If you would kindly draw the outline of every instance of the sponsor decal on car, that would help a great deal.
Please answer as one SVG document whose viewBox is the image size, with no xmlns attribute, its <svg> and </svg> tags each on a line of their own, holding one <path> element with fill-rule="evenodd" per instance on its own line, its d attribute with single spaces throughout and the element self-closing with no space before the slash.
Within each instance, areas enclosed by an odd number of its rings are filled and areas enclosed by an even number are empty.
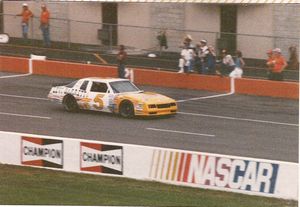
<svg viewBox="0 0 300 207">
<path fill-rule="evenodd" d="M 204 186 L 209 186 L 219 188 L 226 188 L 238 190 L 258 192 L 272 194 L 274 194 L 279 169 L 279 165 L 277 164 L 252 160 L 235 159 L 226 157 L 221 157 L 209 155 L 176 152 L 160 150 L 154 150 L 150 172 L 150 177 L 156 180 L 173 182 L 188 183 Z"/>
<path fill-rule="evenodd" d="M 63 141 L 61 140 L 47 139 L 35 137 L 27 137 L 23 136 L 21 140 L 21 163 L 24 165 L 36 166 L 54 168 L 63 168 Z"/>
<path fill-rule="evenodd" d="M 112 174 L 123 175 L 123 147 L 121 146 L 117 146 L 109 145 L 94 143 L 89 143 L 81 142 L 80 145 L 80 167 L 81 171 L 97 172 L 99 173 Z"/>
</svg>

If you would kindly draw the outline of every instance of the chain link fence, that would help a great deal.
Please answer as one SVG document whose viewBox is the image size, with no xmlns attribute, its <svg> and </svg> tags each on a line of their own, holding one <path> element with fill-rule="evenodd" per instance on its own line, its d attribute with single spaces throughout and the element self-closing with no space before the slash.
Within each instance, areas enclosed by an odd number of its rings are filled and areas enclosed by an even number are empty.
<svg viewBox="0 0 300 207">
<path fill-rule="evenodd" d="M 207 40 L 208 44 L 213 46 L 218 54 L 220 50 L 226 48 L 230 53 L 234 55 L 235 50 L 240 50 L 247 61 L 248 67 L 262 68 L 265 67 L 266 52 L 273 48 L 281 48 L 283 56 L 289 61 L 292 55 L 290 51 L 290 47 L 294 47 L 296 52 L 293 56 L 299 59 L 299 52 L 300 38 L 296 37 L 282 37 L 247 34 L 225 33 L 216 32 L 172 29 L 114 24 L 107 24 L 95 22 L 81 21 L 73 20 L 65 18 L 50 18 L 50 36 L 53 48 L 73 49 L 85 51 L 93 51 L 101 53 L 112 54 L 116 53 L 118 44 L 125 45 L 129 54 L 136 55 L 146 55 L 150 53 L 158 54 L 158 58 L 162 58 L 159 43 L 157 36 L 162 30 L 166 31 L 168 48 L 162 50 L 163 56 L 171 56 L 174 63 L 172 67 L 177 67 L 177 59 L 179 55 L 184 36 L 189 35 L 193 38 L 192 42 L 195 46 L 199 41 L 203 39 Z M 32 17 L 29 23 L 29 28 L 28 40 L 22 39 L 21 17 L 14 14 L 0 14 L 0 18 L 4 21 L 2 30 L 9 35 L 13 44 L 24 44 L 34 46 L 42 46 L 42 34 L 39 28 L 39 17 Z M 298 71 L 300 67 L 296 68 L 289 68 L 289 70 Z M 292 75 L 298 77 L 298 73 Z"/>
</svg>

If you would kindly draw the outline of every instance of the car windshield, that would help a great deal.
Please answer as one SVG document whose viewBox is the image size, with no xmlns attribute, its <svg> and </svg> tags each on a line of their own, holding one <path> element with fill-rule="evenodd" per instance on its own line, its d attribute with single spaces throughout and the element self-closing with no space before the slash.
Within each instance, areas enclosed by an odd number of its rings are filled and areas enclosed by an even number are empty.
<svg viewBox="0 0 300 207">
<path fill-rule="evenodd" d="M 119 93 L 134 92 L 138 92 L 142 91 L 129 81 L 114 81 L 116 82 L 111 82 L 110 85 L 113 90 L 114 93 Z"/>
</svg>

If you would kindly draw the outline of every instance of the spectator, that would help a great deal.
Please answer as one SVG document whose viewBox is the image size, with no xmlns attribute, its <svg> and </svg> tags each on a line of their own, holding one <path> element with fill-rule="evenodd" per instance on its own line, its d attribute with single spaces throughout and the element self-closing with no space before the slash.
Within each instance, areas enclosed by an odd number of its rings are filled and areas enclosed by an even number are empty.
<svg viewBox="0 0 300 207">
<path fill-rule="evenodd" d="M 49 47 L 51 46 L 50 41 L 50 33 L 49 29 L 50 23 L 49 25 L 50 18 L 50 14 L 45 4 L 44 3 L 41 7 L 42 11 L 41 10 L 40 23 L 40 28 L 42 32 L 43 36 L 44 44 L 44 46 Z"/>
<path fill-rule="evenodd" d="M 233 71 L 235 67 L 235 64 L 233 59 L 231 55 L 227 53 L 227 50 L 225 49 L 223 49 L 221 53 L 221 57 L 222 57 L 220 68 L 220 72 L 217 73 L 220 74 L 222 76 L 226 75 Z"/>
<path fill-rule="evenodd" d="M 275 48 L 272 52 L 273 55 L 272 60 L 268 61 L 269 62 L 266 64 L 270 65 L 271 69 L 271 70 L 269 74 L 269 80 L 283 81 L 283 70 L 287 67 L 287 63 L 285 59 L 284 58 L 281 53 L 281 49 L 279 48 Z"/>
<path fill-rule="evenodd" d="M 195 62 L 194 57 L 195 59 L 195 51 L 196 49 L 192 42 L 192 40 L 193 40 L 191 35 L 187 34 L 184 38 L 183 43 L 189 50 L 190 56 L 191 56 L 189 61 L 189 65 L 187 71 L 188 72 L 194 72 L 193 67 L 194 69 Z"/>
<path fill-rule="evenodd" d="M 194 48 L 193 44 L 192 43 L 192 39 L 191 35 L 187 34 L 184 38 L 183 43 L 185 45 L 189 48 L 192 48 L 190 49 Z"/>
<path fill-rule="evenodd" d="M 201 73 L 203 74 L 207 74 L 208 72 L 208 57 L 207 57 L 209 52 L 207 44 L 207 41 L 203 39 L 203 40 L 200 41 L 200 47 L 199 54 L 198 54 L 200 58 L 201 64 Z"/>
<path fill-rule="evenodd" d="M 125 46 L 124 45 L 120 45 L 119 47 L 119 51 L 117 55 L 118 69 L 118 77 L 121 78 L 125 78 L 125 66 L 127 58 L 127 54 L 125 50 Z"/>
<path fill-rule="evenodd" d="M 297 55 L 297 50 L 296 46 L 292 46 L 290 47 L 289 48 L 289 55 L 290 53 L 289 62 L 289 69 L 296 70 L 298 69 L 299 71 L 299 61 Z"/>
<path fill-rule="evenodd" d="M 267 68 L 268 67 L 267 72 L 268 78 L 272 70 L 273 66 L 273 61 L 274 57 L 273 59 L 273 54 L 272 50 L 268 50 L 266 54 L 267 54 L 268 57 L 266 61 Z"/>
<path fill-rule="evenodd" d="M 201 68 L 201 60 L 199 56 L 201 48 L 200 49 L 201 45 L 200 43 L 197 43 L 195 48 L 194 55 L 194 67 L 198 73 L 202 73 Z"/>
<path fill-rule="evenodd" d="M 188 43 L 185 42 L 185 43 L 181 52 L 181 58 L 179 60 L 179 69 L 181 69 L 177 72 L 180 73 L 186 72 L 187 73 L 192 72 L 191 66 L 192 68 L 192 62 L 194 54 L 194 50 L 190 48 L 189 49 Z"/>
<path fill-rule="evenodd" d="M 163 49 L 168 49 L 167 38 L 165 29 L 164 31 L 160 31 L 157 37 L 157 38 L 159 42 L 160 52 L 160 56 L 161 54 Z"/>
<path fill-rule="evenodd" d="M 29 23 L 30 18 L 34 17 L 33 16 L 33 13 L 29 10 L 28 5 L 27 3 L 23 3 L 22 5 L 22 9 L 23 9 L 21 13 L 16 15 L 18 16 L 22 16 L 22 20 L 21 24 L 22 28 L 22 35 L 24 39 L 28 39 Z"/>
<path fill-rule="evenodd" d="M 213 46 L 209 46 L 208 49 L 207 60 L 208 74 L 215 74 L 216 72 L 216 54 L 214 49 Z"/>
<path fill-rule="evenodd" d="M 242 57 L 242 52 L 238 50 L 236 52 L 235 64 L 235 68 L 229 75 L 229 77 L 236 78 L 241 78 L 243 73 L 243 68 L 245 65 L 245 63 Z"/>
</svg>

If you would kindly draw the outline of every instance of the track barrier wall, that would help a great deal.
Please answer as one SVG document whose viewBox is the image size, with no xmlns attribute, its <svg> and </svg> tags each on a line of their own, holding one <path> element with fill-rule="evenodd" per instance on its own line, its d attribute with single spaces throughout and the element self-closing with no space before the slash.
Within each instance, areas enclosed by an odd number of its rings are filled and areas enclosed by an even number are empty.
<svg viewBox="0 0 300 207">
<path fill-rule="evenodd" d="M 148 70 L 142 69 L 134 69 L 134 82 L 138 84 L 145 84 L 157 86 L 191 89 L 216 91 L 217 92 L 230 92 L 230 80 L 228 77 L 210 76 L 194 74 L 180 74 L 172 72 Z M 106 77 L 117 77 L 117 68 L 114 66 L 93 65 L 87 64 L 74 63 L 54 61 L 47 60 L 43 61 L 39 60 L 33 60 L 33 74 L 46 75 L 51 76 L 72 78 L 93 77 L 91 76 Z M 263 80 L 240 78 L 235 80 L 235 93 L 262 96 L 267 96 L 294 99 L 299 99 L 299 83 L 289 82 L 283 82 Z M 28 73 L 28 65 L 29 59 L 3 56 L 0 56 L 0 70 L 3 71 L 23 73 Z"/>
<path fill-rule="evenodd" d="M 28 73 L 29 69 L 29 59 L 27 58 L 12 57 L 6 56 L 0 56 L 0 70 L 3 71 L 11 72 L 22 73 Z"/>
<path fill-rule="evenodd" d="M 5 132 L 0 132 L 0 163 L 5 164 L 35 167 L 72 172 L 124 177 L 142 180 L 153 181 L 200 188 L 233 192 L 254 195 L 287 199 L 298 200 L 298 163 L 293 163 L 276 161 L 232 156 L 180 150 L 114 143 L 78 139 L 54 137 L 19 133 Z"/>
<path fill-rule="evenodd" d="M 180 74 L 172 72 L 158 71 L 147 70 L 139 69 L 134 70 L 134 79 L 135 83 L 140 84 L 146 84 L 150 85 L 168 87 L 181 88 L 192 89 L 207 90 L 219 92 L 230 92 L 230 80 L 227 78 L 222 78 L 215 76 L 207 76 L 192 74 Z"/>
</svg>

